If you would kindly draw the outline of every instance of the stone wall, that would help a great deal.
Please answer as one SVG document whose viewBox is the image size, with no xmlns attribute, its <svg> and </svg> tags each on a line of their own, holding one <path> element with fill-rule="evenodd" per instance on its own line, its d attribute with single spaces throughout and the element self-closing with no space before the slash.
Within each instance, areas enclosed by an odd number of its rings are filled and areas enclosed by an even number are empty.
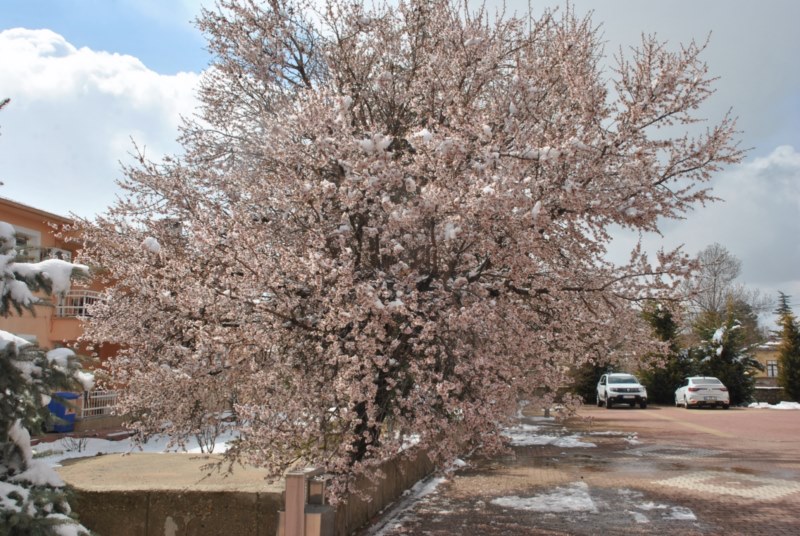
<svg viewBox="0 0 800 536">
<path fill-rule="evenodd" d="M 763 402 L 771 404 L 776 404 L 787 399 L 784 389 L 782 387 L 756 386 L 753 396 L 755 402 Z"/>
</svg>

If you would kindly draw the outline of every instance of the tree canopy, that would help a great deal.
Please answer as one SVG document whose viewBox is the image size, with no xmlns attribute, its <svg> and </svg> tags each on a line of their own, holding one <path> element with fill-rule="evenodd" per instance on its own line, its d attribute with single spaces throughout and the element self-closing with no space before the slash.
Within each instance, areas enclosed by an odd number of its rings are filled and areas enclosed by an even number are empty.
<svg viewBox="0 0 800 536">
<path fill-rule="evenodd" d="M 605 255 L 612 225 L 645 232 L 711 198 L 704 184 L 721 165 L 740 160 L 733 119 L 727 117 L 695 136 L 673 133 L 700 121 L 695 111 L 714 91 L 697 43 L 674 50 L 647 36 L 608 73 L 601 68 L 602 40 L 590 19 L 578 17 L 571 8 L 534 18 L 497 17 L 445 0 L 408 1 L 368 8 L 358 1 L 333 0 L 322 12 L 303 2 L 226 0 L 200 19 L 215 60 L 202 84 L 200 118 L 186 123 L 181 137 L 186 153 L 156 163 L 145 160 L 126 170 L 126 197 L 86 228 L 88 258 L 109 270 L 112 285 L 93 317 L 87 337 L 127 343 L 111 364 L 116 380 L 128 384 L 121 402 L 141 430 L 188 435 L 185 417 L 206 404 L 196 393 L 225 391 L 242 436 L 226 456 L 262 465 L 278 476 L 296 461 L 318 465 L 337 475 L 334 491 L 344 491 L 352 477 L 403 451 L 412 436 L 439 461 L 449 460 L 467 444 L 500 447 L 499 427 L 512 413 L 517 400 L 563 383 L 568 367 L 656 348 L 634 304 L 649 298 L 670 299 L 692 263 L 681 250 L 660 252 L 651 260 L 637 247 L 623 266 L 610 263 Z"/>
</svg>

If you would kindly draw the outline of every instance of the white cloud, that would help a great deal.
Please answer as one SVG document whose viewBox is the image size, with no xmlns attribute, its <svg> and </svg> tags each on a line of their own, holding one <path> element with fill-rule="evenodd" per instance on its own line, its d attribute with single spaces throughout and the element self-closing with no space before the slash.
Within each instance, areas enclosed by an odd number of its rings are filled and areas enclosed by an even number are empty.
<svg viewBox="0 0 800 536">
<path fill-rule="evenodd" d="M 46 210 L 64 214 L 72 211 L 87 216 L 103 210 L 112 200 L 116 188 L 114 181 L 121 176 L 119 162 L 130 160 L 127 154 L 132 148 L 131 137 L 153 157 L 181 150 L 175 140 L 181 115 L 190 116 L 198 103 L 194 93 L 199 80 L 198 73 L 179 73 L 175 75 L 161 75 L 149 69 L 135 57 L 74 47 L 61 36 L 49 30 L 30 30 L 18 28 L 0 32 L 0 80 L 4 81 L 1 98 L 10 97 L 12 101 L 0 114 L 0 159 L 4 163 L 0 178 L 5 183 L 0 195 Z"/>
<path fill-rule="evenodd" d="M 663 238 L 656 235 L 645 236 L 643 242 L 648 251 L 653 252 L 661 246 L 671 248 L 683 245 L 686 252 L 693 255 L 714 242 L 720 243 L 742 261 L 742 274 L 739 281 L 776 299 L 778 289 L 792 296 L 795 303 L 800 296 L 800 181 L 800 153 L 792 147 L 783 145 L 776 148 L 769 154 L 730 168 L 718 175 L 713 184 L 713 194 L 723 200 L 688 214 L 685 220 L 667 222 L 662 225 Z M 637 239 L 629 233 L 619 233 L 612 247 L 612 258 L 620 263 Z"/>
</svg>

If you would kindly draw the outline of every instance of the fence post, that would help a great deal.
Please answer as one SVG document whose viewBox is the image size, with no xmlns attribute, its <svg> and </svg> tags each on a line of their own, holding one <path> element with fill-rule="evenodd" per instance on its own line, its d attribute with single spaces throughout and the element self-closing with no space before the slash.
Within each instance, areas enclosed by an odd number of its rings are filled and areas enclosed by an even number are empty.
<svg viewBox="0 0 800 536">
<path fill-rule="evenodd" d="M 323 470 L 316 468 L 306 468 L 287 472 L 285 480 L 285 510 L 279 513 L 277 536 L 334 536 L 334 516 L 335 512 L 332 507 L 325 504 L 326 480 L 323 475 Z"/>
</svg>

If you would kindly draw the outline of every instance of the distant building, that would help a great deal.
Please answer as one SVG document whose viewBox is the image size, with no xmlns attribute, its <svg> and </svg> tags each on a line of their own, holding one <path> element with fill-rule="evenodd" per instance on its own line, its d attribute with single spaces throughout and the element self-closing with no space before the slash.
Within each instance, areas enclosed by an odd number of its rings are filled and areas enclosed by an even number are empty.
<svg viewBox="0 0 800 536">
<path fill-rule="evenodd" d="M 780 401 L 783 396 L 783 389 L 779 387 L 777 382 L 778 370 L 778 349 L 780 342 L 777 338 L 771 338 L 754 349 L 753 356 L 763 366 L 763 370 L 758 372 L 756 378 L 756 389 L 755 396 L 757 401 L 774 403 Z"/>
</svg>

